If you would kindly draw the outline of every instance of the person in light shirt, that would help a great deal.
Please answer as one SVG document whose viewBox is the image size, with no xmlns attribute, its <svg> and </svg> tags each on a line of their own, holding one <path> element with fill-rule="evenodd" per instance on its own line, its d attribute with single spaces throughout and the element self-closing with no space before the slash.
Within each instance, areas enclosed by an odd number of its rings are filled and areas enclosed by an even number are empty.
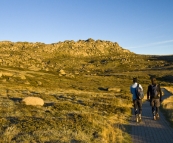
<svg viewBox="0 0 173 143">
<path fill-rule="evenodd" d="M 137 82 L 137 78 L 133 78 L 133 83 L 130 87 L 130 91 L 132 95 L 132 97 L 134 108 L 134 113 L 136 117 L 136 121 L 139 122 L 141 121 L 142 111 L 142 99 L 139 99 L 136 94 L 136 90 L 138 83 Z M 143 89 L 141 85 L 140 83 L 139 86 L 143 91 Z"/>
</svg>

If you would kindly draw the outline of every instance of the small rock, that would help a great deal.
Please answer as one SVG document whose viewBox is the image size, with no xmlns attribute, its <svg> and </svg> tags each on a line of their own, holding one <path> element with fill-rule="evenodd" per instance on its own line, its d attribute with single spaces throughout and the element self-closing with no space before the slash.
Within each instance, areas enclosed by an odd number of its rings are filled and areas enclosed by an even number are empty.
<svg viewBox="0 0 173 143">
<path fill-rule="evenodd" d="M 60 75 L 66 75 L 65 71 L 61 69 L 59 72 Z"/>
<path fill-rule="evenodd" d="M 108 88 L 108 91 L 120 92 L 121 90 L 121 88 L 115 87 L 113 88 Z"/>
<path fill-rule="evenodd" d="M 42 99 L 38 97 L 27 97 L 23 99 L 22 102 L 23 103 L 27 105 L 31 105 L 35 106 L 38 105 L 43 106 L 44 104 L 44 103 L 43 99 Z"/>
<path fill-rule="evenodd" d="M 29 85 L 31 84 L 27 81 L 25 81 L 24 84 Z"/>
<path fill-rule="evenodd" d="M 37 82 L 38 85 L 42 85 L 42 82 L 38 81 Z"/>
</svg>

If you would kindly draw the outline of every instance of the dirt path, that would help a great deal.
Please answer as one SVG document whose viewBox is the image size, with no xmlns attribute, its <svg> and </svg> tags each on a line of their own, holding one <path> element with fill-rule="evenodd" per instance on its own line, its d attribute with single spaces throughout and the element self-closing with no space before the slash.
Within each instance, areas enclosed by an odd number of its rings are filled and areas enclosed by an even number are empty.
<svg viewBox="0 0 173 143">
<path fill-rule="evenodd" d="M 130 135 L 131 133 L 133 143 L 173 143 L 173 128 L 171 128 L 169 124 L 166 120 L 162 113 L 160 111 L 160 119 L 156 121 L 153 120 L 152 116 L 151 107 L 149 103 L 150 102 L 144 102 L 143 105 L 142 121 L 141 123 L 137 123 L 136 124 L 134 114 L 130 123 L 131 127 L 132 127 L 131 131 Z M 164 89 L 163 88 L 164 95 L 163 99 L 165 99 L 171 95 L 169 92 Z"/>
</svg>

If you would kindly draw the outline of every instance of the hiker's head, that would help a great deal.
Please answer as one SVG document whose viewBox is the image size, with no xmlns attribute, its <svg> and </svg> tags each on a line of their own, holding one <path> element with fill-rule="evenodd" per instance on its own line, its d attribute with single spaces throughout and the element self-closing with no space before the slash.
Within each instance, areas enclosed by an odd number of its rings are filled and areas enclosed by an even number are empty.
<svg viewBox="0 0 173 143">
<path fill-rule="evenodd" d="M 151 82 L 152 84 L 156 84 L 156 78 L 151 78 Z"/>
<path fill-rule="evenodd" d="M 135 76 L 133 79 L 133 83 L 137 82 L 137 78 Z"/>
</svg>

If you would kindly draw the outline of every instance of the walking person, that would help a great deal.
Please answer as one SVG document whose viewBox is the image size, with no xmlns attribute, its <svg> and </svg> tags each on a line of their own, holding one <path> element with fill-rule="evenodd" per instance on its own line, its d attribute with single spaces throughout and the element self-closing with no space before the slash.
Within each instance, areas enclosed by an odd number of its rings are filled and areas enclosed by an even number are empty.
<svg viewBox="0 0 173 143">
<path fill-rule="evenodd" d="M 151 101 L 150 102 L 150 104 L 152 108 L 153 119 L 155 120 L 159 119 L 159 110 L 160 104 L 162 100 L 162 94 L 160 84 L 157 84 L 156 78 L 151 78 L 151 83 L 148 87 L 147 94 L 147 100 Z"/>
<path fill-rule="evenodd" d="M 130 87 L 130 91 L 132 95 L 134 109 L 134 113 L 136 118 L 136 122 L 140 122 L 142 119 L 141 120 L 142 114 L 142 99 L 139 99 L 138 95 L 137 97 L 137 88 L 139 87 L 142 91 L 143 93 L 143 89 L 141 85 L 137 83 L 137 78 L 133 78 L 133 83 Z"/>
</svg>

